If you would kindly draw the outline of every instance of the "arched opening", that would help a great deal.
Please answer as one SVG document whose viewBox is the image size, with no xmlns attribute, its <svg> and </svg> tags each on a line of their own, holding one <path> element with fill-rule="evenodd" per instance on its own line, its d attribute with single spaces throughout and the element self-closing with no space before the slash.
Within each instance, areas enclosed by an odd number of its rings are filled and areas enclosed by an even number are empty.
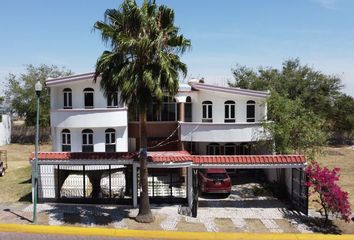
<svg viewBox="0 0 354 240">
<path fill-rule="evenodd" d="M 87 108 L 94 108 L 94 89 L 90 88 L 85 88 L 84 91 L 84 107 Z"/>
<path fill-rule="evenodd" d="M 116 152 L 116 131 L 114 129 L 110 128 L 105 131 L 105 152 Z"/>
</svg>

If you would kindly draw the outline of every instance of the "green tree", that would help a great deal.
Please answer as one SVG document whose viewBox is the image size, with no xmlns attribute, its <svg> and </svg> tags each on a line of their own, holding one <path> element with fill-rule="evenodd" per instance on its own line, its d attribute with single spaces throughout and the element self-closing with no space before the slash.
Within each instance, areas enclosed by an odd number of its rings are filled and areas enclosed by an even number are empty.
<svg viewBox="0 0 354 240">
<path fill-rule="evenodd" d="M 353 121 L 353 108 L 350 110 L 352 99 L 345 97 L 341 91 L 342 87 L 341 80 L 337 76 L 324 74 L 307 65 L 301 65 L 299 59 L 291 59 L 284 61 L 281 69 L 269 67 L 265 68 L 261 67 L 256 70 L 243 66 L 237 65 L 232 71 L 234 77 L 234 81 L 229 83 L 230 86 L 257 90 L 270 90 L 277 93 L 281 96 L 290 100 L 294 100 L 299 101 L 303 108 L 315 114 L 317 118 L 325 120 L 325 124 L 324 129 L 333 136 L 344 139 L 343 138 L 350 135 Z M 272 119 L 272 114 L 270 113 L 268 118 Z M 348 114 L 343 114 L 344 110 Z"/>
<path fill-rule="evenodd" d="M 3 103 L 5 98 L 2 96 L 0 96 L 0 105 Z"/>
<path fill-rule="evenodd" d="M 354 139 L 354 98 L 345 94 L 340 94 L 335 100 L 334 105 L 331 112 L 331 118 L 333 122 L 334 137 L 339 143 L 343 143 L 347 139 Z"/>
<path fill-rule="evenodd" d="M 271 133 L 275 143 L 275 151 L 279 154 L 304 154 L 310 160 L 314 159 L 314 157 L 320 150 L 322 146 L 326 143 L 327 135 L 323 129 L 324 127 L 325 121 L 309 110 L 303 107 L 300 99 L 292 100 L 282 96 L 276 92 L 272 92 L 271 96 L 268 100 L 269 110 L 269 114 L 271 117 L 272 122 L 265 122 L 264 127 Z"/>
<path fill-rule="evenodd" d="M 108 9 L 105 13 L 105 21 L 96 21 L 94 28 L 100 31 L 103 40 L 110 49 L 103 52 L 97 61 L 95 79 L 101 77 L 100 85 L 106 96 L 113 93 L 112 89 L 120 89 L 121 101 L 131 108 L 135 108 L 139 111 L 140 125 L 140 181 L 141 187 L 139 211 L 135 221 L 142 222 L 152 222 L 154 218 L 150 209 L 147 180 L 148 176 L 146 150 L 147 152 L 146 118 L 147 109 L 151 106 L 154 101 L 161 102 L 164 95 L 174 96 L 178 90 L 178 84 L 179 73 L 186 77 L 187 69 L 185 64 L 180 61 L 179 55 L 183 54 L 190 46 L 190 41 L 180 34 L 178 29 L 174 24 L 174 11 L 166 6 L 159 6 L 153 1 L 144 1 L 140 7 L 132 0 L 125 0 L 118 9 Z"/>
<path fill-rule="evenodd" d="M 31 65 L 26 65 L 26 73 L 17 76 L 10 73 L 7 79 L 7 84 L 5 92 L 6 100 L 10 105 L 14 112 L 20 117 L 25 118 L 25 123 L 27 126 L 31 126 L 35 125 L 36 121 L 36 96 L 34 88 L 35 83 L 39 80 L 45 87 L 45 80 L 49 78 L 53 78 L 63 76 L 71 75 L 73 73 L 71 71 L 64 68 L 60 68 L 54 65 L 50 66 L 44 64 L 37 66 Z M 44 87 L 41 94 L 40 103 L 40 122 L 41 126 L 50 126 L 50 113 L 49 115 L 50 104 L 49 89 Z"/>
<path fill-rule="evenodd" d="M 322 117 L 329 118 L 329 110 L 333 105 L 336 97 L 340 95 L 342 87 L 341 81 L 339 77 L 324 74 L 306 65 L 301 65 L 300 60 L 298 59 L 285 60 L 282 67 L 280 70 L 270 67 L 266 68 L 260 68 L 256 71 L 250 68 L 238 65 L 232 70 L 234 78 L 234 82 L 229 82 L 230 86 L 259 90 L 272 90 L 278 93 L 282 96 L 286 97 L 292 100 L 299 99 L 305 108 L 311 110 Z"/>
</svg>

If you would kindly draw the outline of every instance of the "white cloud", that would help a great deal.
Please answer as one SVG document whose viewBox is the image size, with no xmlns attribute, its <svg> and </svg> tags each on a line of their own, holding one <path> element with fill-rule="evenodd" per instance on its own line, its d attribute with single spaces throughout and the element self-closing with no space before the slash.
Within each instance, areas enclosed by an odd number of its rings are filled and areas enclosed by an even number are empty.
<svg viewBox="0 0 354 240">
<path fill-rule="evenodd" d="M 338 4 L 341 0 L 311 0 L 318 3 L 323 7 L 329 9 L 336 9 L 336 8 Z"/>
</svg>

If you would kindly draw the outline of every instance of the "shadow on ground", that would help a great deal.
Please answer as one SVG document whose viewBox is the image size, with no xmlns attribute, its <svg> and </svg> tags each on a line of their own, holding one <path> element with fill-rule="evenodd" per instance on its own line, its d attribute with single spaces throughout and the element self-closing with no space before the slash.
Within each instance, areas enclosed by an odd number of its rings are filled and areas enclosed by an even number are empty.
<svg viewBox="0 0 354 240">
<path fill-rule="evenodd" d="M 333 222 L 329 220 L 326 224 L 324 218 L 313 217 L 309 217 L 295 211 L 288 209 L 284 209 L 283 212 L 285 218 L 291 219 L 297 222 L 298 223 L 302 223 L 306 225 L 310 230 L 316 233 L 331 234 L 341 234 L 342 232 Z"/>
<path fill-rule="evenodd" d="M 125 218 L 129 218 L 129 211 L 125 209 L 121 206 L 117 207 L 107 206 L 98 206 L 100 205 L 92 206 L 88 206 L 66 205 L 51 205 L 54 207 L 45 211 L 50 215 L 52 220 L 59 222 L 63 224 L 73 225 L 78 224 L 107 226 L 111 224 L 121 222 Z"/>
</svg>

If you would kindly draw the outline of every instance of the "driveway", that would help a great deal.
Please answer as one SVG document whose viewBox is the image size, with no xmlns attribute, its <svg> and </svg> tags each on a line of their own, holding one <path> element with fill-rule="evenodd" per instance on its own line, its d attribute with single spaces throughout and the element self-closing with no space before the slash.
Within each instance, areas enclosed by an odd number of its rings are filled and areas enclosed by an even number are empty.
<svg viewBox="0 0 354 240">
<path fill-rule="evenodd" d="M 195 218 L 179 214 L 180 206 L 176 205 L 152 205 L 152 211 L 156 218 L 154 223 L 150 224 L 141 224 L 134 221 L 134 215 L 135 217 L 139 209 L 134 209 L 129 206 L 89 205 L 67 204 L 38 204 L 38 223 L 46 225 L 62 225 L 94 227 L 105 227 L 131 229 L 146 230 L 196 231 L 223 232 L 274 232 L 307 233 L 312 232 L 310 228 L 305 225 L 302 220 L 307 218 L 289 210 L 285 204 L 270 196 L 254 196 L 253 190 L 257 183 L 246 183 L 246 184 L 233 185 L 232 192 L 229 196 L 221 195 L 207 195 L 199 197 L 199 204 L 197 217 Z M 3 205 L 0 214 L 0 223 L 31 223 L 33 205 Z"/>
</svg>

